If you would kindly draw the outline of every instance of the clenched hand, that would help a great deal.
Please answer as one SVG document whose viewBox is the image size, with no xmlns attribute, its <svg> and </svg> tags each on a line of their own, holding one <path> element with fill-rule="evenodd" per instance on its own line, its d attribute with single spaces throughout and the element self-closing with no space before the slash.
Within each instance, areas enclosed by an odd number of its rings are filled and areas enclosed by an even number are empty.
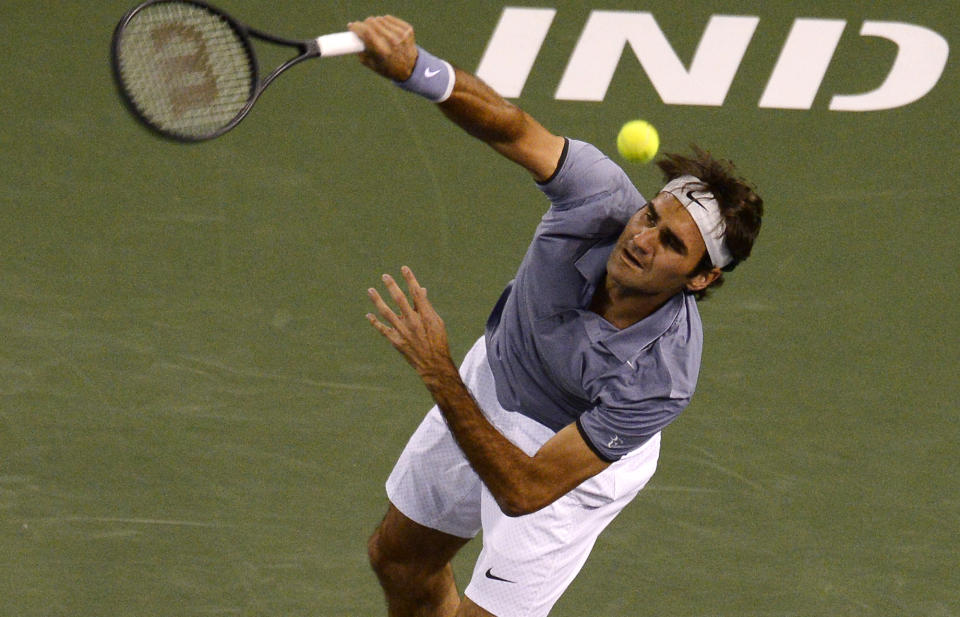
<svg viewBox="0 0 960 617">
<path fill-rule="evenodd" d="M 376 72 L 395 81 L 405 81 L 410 77 L 416 64 L 418 53 L 416 48 L 413 27 L 408 23 L 398 18 L 388 15 L 386 16 L 370 17 L 360 22 L 351 22 L 347 27 L 365 43 L 365 51 L 359 56 L 362 63 Z"/>
</svg>

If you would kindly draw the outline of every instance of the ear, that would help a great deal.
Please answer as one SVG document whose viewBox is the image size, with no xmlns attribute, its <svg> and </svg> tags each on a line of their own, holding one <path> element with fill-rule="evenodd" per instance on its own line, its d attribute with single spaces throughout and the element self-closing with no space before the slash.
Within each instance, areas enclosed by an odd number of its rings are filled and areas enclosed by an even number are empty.
<svg viewBox="0 0 960 617">
<path fill-rule="evenodd" d="M 716 267 L 708 271 L 700 273 L 690 277 L 685 285 L 687 291 L 692 292 L 702 291 L 708 287 L 722 275 L 722 270 Z"/>
</svg>

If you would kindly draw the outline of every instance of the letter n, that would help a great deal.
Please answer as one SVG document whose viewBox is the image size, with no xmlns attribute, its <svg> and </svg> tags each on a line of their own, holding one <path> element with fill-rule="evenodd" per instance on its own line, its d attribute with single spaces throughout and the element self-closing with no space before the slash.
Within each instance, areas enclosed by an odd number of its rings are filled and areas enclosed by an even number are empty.
<svg viewBox="0 0 960 617">
<path fill-rule="evenodd" d="M 647 12 L 593 11 L 590 16 L 567 66 L 555 96 L 564 100 L 603 101 L 625 46 L 629 44 L 664 103 L 718 106 L 722 105 L 759 21 L 755 16 L 712 16 L 703 34 L 688 71 L 683 65 L 651 14 Z"/>
</svg>

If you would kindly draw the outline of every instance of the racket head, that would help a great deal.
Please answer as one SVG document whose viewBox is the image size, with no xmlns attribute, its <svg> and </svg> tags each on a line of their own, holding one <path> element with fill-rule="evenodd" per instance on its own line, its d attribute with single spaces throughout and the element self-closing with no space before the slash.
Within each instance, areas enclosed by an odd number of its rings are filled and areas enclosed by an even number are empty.
<svg viewBox="0 0 960 617">
<path fill-rule="evenodd" d="M 180 142 L 198 142 L 218 137 L 238 124 L 252 106 L 260 90 L 257 62 L 245 27 L 219 9 L 199 0 L 149 0 L 128 11 L 114 30 L 111 48 L 111 60 L 115 82 L 122 98 L 130 112 L 145 125 L 161 136 Z"/>
</svg>

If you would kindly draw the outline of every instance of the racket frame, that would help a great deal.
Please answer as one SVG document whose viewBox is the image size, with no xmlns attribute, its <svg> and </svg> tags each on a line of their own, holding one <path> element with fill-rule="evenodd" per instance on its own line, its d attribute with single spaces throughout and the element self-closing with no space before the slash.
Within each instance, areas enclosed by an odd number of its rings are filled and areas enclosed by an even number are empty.
<svg viewBox="0 0 960 617">
<path fill-rule="evenodd" d="M 114 31 L 111 44 L 111 63 L 114 80 L 125 106 L 142 124 L 161 137 L 181 143 L 198 143 L 219 137 L 234 128 L 244 119 L 265 89 L 283 72 L 291 67 L 304 61 L 322 55 L 317 39 L 299 40 L 280 37 L 246 25 L 222 10 L 202 0 L 147 0 L 129 10 L 118 23 Z M 139 12 L 152 5 L 165 3 L 194 5 L 224 20 L 237 35 L 243 46 L 251 65 L 251 89 L 245 104 L 229 122 L 212 132 L 200 135 L 188 135 L 165 130 L 157 126 L 142 113 L 125 87 L 120 68 L 119 54 L 123 31 Z M 296 48 L 300 54 L 285 61 L 261 80 L 259 62 L 250 37 L 275 45 Z"/>
</svg>

